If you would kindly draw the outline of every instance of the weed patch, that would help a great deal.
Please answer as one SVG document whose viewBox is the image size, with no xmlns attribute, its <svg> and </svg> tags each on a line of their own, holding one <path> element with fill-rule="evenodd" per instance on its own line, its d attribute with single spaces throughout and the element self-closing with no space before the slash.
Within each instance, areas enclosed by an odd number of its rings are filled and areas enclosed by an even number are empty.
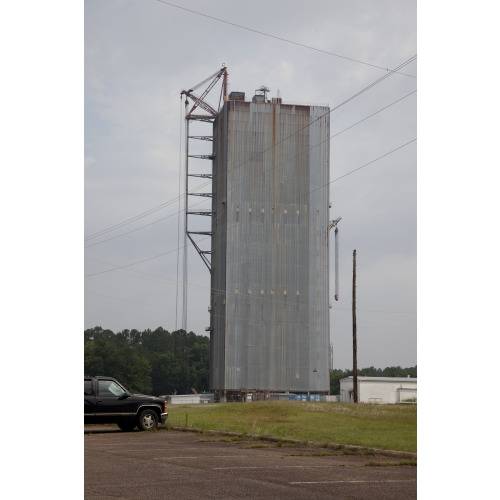
<svg viewBox="0 0 500 500">
<path fill-rule="evenodd" d="M 365 464 L 365 466 L 373 466 L 377 467 L 392 466 L 417 466 L 417 461 L 415 460 L 411 460 L 395 462 L 379 462 L 372 460 Z"/>
<path fill-rule="evenodd" d="M 348 448 L 343 450 L 343 454 L 346 455 L 374 455 L 375 453 L 373 450 L 364 448 Z"/>
<path fill-rule="evenodd" d="M 391 450 L 416 453 L 417 449 L 417 405 L 392 405 L 368 404 L 360 405 L 341 403 L 284 401 L 269 401 L 267 402 L 235 403 L 223 403 L 214 405 L 191 407 L 187 405 L 172 405 L 169 409 L 169 423 L 167 427 L 183 427 L 187 430 L 236 434 L 244 439 L 271 439 L 277 441 L 276 446 L 314 446 L 326 449 L 352 445 L 368 449 Z"/>
</svg>

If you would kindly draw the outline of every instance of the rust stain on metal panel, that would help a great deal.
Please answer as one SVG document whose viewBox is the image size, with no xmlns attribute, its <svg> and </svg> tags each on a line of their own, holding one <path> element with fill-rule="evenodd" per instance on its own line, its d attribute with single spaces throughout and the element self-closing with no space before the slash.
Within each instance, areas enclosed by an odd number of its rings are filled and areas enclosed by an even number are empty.
<svg viewBox="0 0 500 500">
<path fill-rule="evenodd" d="M 216 322 L 221 330 L 215 334 L 227 338 L 218 369 L 218 389 L 223 390 L 243 387 L 264 390 L 314 390 L 328 385 L 328 376 L 321 367 L 324 359 L 316 360 L 317 352 L 329 351 L 323 344 L 328 335 L 328 307 L 324 308 L 323 299 L 312 311 L 309 303 L 316 293 L 315 266 L 321 268 L 321 276 L 327 275 L 325 252 L 320 243 L 319 261 L 315 256 L 317 230 L 322 227 L 324 209 L 317 220 L 314 212 L 328 200 L 328 188 L 314 192 L 311 200 L 311 192 L 322 180 L 322 171 L 328 167 L 326 155 L 313 153 L 312 149 L 326 139 L 323 120 L 316 128 L 306 126 L 320 113 L 307 106 L 298 106 L 237 102 L 231 102 L 231 111 L 226 121 L 225 168 L 217 163 L 217 167 L 226 177 L 225 181 L 216 183 L 224 190 L 229 214 L 236 214 L 236 206 L 241 207 L 239 223 L 232 221 L 226 225 L 224 235 L 219 234 L 219 242 L 227 245 L 225 259 L 217 264 L 224 267 L 226 275 L 223 283 L 214 278 L 214 282 L 234 292 L 227 294 L 227 309 L 224 320 Z M 309 375 L 313 364 L 319 365 L 321 377 Z M 317 285 L 323 296 L 325 281 L 323 277 Z M 234 288 L 247 291 L 236 299 Z M 297 381 L 294 377 L 297 370 L 304 375 Z M 317 338 L 315 331 L 321 331 L 321 338 Z M 241 368 L 236 377 L 236 366 Z"/>
</svg>

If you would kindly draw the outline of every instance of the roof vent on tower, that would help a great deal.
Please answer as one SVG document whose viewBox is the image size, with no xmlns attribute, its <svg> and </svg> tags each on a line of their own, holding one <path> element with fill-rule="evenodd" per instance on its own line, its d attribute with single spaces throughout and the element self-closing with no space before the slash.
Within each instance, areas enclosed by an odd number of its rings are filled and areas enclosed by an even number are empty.
<svg viewBox="0 0 500 500">
<path fill-rule="evenodd" d="M 272 103 L 275 104 L 281 104 L 282 102 L 282 100 L 279 89 L 277 91 L 277 96 L 276 98 L 272 98 Z"/>
<path fill-rule="evenodd" d="M 267 102 L 267 94 L 270 90 L 271 89 L 265 86 L 263 84 L 260 88 L 256 89 L 255 94 L 252 100 L 254 102 L 259 103 L 263 103 Z"/>
<path fill-rule="evenodd" d="M 228 99 L 231 101 L 245 101 L 245 92 L 240 92 L 234 91 L 229 94 Z"/>
</svg>

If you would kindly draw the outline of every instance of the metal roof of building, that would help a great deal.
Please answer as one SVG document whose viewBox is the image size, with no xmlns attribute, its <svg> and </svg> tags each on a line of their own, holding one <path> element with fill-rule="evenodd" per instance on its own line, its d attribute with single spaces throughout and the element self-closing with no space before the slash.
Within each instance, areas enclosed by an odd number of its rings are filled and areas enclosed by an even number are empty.
<svg viewBox="0 0 500 500">
<path fill-rule="evenodd" d="M 417 378 L 407 377 L 376 377 L 362 376 L 358 376 L 358 381 L 362 381 L 383 382 L 417 382 Z M 354 376 L 348 376 L 340 380 L 352 380 Z"/>
</svg>

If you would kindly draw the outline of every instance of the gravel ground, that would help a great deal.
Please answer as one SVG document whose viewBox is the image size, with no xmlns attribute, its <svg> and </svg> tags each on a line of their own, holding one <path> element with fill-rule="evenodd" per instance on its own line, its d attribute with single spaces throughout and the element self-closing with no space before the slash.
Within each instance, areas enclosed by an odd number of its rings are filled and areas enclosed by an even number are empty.
<svg viewBox="0 0 500 500">
<path fill-rule="evenodd" d="M 119 431 L 116 426 L 104 427 L 86 427 L 84 439 L 85 453 L 85 499 L 151 499 L 156 498 L 195 499 L 208 498 L 229 499 L 240 498 L 263 499 L 318 499 L 325 498 L 348 499 L 417 499 L 417 466 L 407 465 L 366 466 L 367 463 L 392 464 L 409 459 L 380 454 L 366 455 L 349 455 L 340 450 L 299 446 L 279 446 L 275 443 L 260 441 L 231 441 L 226 437 L 177 431 L 133 432 L 128 433 Z"/>
</svg>

